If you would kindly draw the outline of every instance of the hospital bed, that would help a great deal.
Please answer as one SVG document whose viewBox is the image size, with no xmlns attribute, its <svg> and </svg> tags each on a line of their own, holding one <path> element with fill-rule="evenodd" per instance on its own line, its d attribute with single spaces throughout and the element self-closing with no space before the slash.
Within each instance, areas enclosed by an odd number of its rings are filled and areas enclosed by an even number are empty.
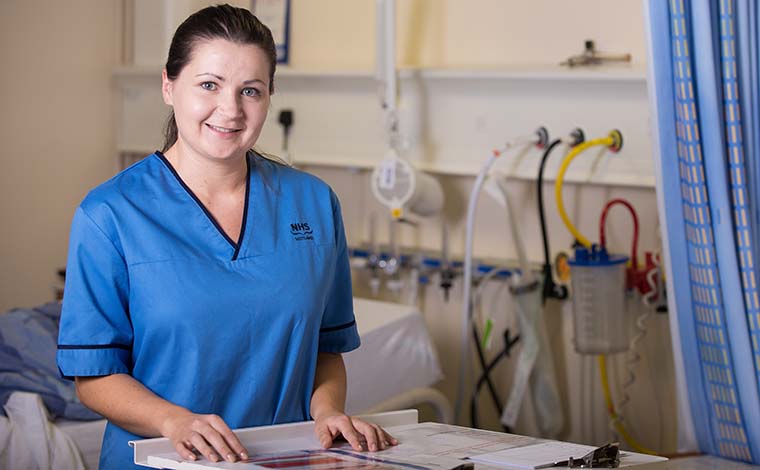
<svg viewBox="0 0 760 470">
<path fill-rule="evenodd" d="M 432 407 L 437 422 L 450 423 L 452 414 L 451 407 L 445 396 L 431 386 L 443 378 L 435 350 L 429 336 L 422 316 L 417 308 L 393 303 L 355 298 L 354 307 L 357 324 L 362 343 L 361 347 L 344 355 L 347 370 L 348 388 L 346 408 L 349 414 L 387 411 L 409 408 L 421 404 L 426 404 Z"/>
<path fill-rule="evenodd" d="M 392 303 L 355 298 L 354 303 L 357 325 L 362 342 L 361 348 L 344 355 L 348 377 L 347 412 L 353 414 L 401 409 L 426 404 L 434 410 L 436 422 L 449 422 L 451 418 L 451 408 L 445 397 L 431 386 L 443 378 L 440 365 L 420 312 L 416 308 Z M 73 421 L 58 419 L 54 424 L 75 442 L 87 467 L 91 469 L 97 468 L 105 420 L 87 421 Z"/>
</svg>

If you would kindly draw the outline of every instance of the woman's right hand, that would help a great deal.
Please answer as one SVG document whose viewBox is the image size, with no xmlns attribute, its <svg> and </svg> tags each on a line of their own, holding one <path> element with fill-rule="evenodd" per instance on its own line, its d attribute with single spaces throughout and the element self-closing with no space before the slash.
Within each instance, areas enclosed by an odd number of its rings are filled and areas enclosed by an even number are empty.
<svg viewBox="0 0 760 470">
<path fill-rule="evenodd" d="M 166 418 L 161 430 L 163 435 L 171 440 L 177 453 L 184 459 L 194 461 L 197 457 L 194 450 L 196 450 L 211 462 L 218 462 L 224 460 L 231 462 L 248 459 L 248 453 L 237 437 L 219 415 L 194 414 L 186 410 L 181 412 L 175 413 Z"/>
<path fill-rule="evenodd" d="M 102 376 L 76 378 L 77 393 L 83 404 L 107 418 L 110 422 L 136 435 L 147 437 L 163 436 L 169 438 L 182 459 L 197 460 L 196 450 L 212 462 L 223 460 L 230 462 L 249 459 L 247 452 L 235 434 L 219 416 L 195 414 L 158 396 L 130 375 L 121 373 Z"/>
</svg>

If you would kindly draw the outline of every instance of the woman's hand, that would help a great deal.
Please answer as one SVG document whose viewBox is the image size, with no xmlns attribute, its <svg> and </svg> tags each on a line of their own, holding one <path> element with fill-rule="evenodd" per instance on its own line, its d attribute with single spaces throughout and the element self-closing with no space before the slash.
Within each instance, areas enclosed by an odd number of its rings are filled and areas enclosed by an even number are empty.
<svg viewBox="0 0 760 470">
<path fill-rule="evenodd" d="M 234 462 L 240 459 L 248 459 L 248 453 L 237 437 L 227 425 L 219 416 L 211 414 L 207 415 L 195 414 L 185 410 L 185 412 L 175 414 L 166 419 L 162 427 L 162 434 L 170 439 L 175 449 L 182 458 L 188 460 L 196 460 L 195 449 L 212 462 L 223 460 Z"/>
<path fill-rule="evenodd" d="M 315 433 L 322 447 L 327 449 L 332 445 L 335 438 L 340 435 L 357 451 L 368 450 L 374 452 L 398 444 L 398 441 L 377 425 L 366 422 L 358 418 L 348 416 L 344 414 L 333 414 L 318 418 L 315 422 Z"/>
<path fill-rule="evenodd" d="M 341 354 L 320 352 L 318 356 L 315 378 L 315 384 L 310 407 L 311 415 L 315 420 L 315 434 L 323 448 L 329 448 L 333 443 L 334 439 L 340 435 L 357 451 L 368 450 L 372 452 L 385 449 L 389 446 L 398 444 L 397 440 L 384 431 L 380 426 L 368 423 L 360 419 L 348 416 L 343 412 L 345 404 L 346 392 L 346 376 L 345 367 Z"/>
</svg>

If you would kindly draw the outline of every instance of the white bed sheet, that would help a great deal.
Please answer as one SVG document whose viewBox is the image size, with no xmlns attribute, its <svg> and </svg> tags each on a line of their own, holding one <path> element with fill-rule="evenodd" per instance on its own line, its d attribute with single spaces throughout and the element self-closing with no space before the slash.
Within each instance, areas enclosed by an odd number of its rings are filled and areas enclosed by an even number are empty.
<svg viewBox="0 0 760 470">
<path fill-rule="evenodd" d="M 344 355 L 347 372 L 348 384 L 346 410 L 351 414 L 364 412 L 396 395 L 418 388 L 430 387 L 442 378 L 441 368 L 421 314 L 417 308 L 393 303 L 355 298 L 354 305 L 357 325 L 362 343 L 360 348 Z M 86 422 L 59 420 L 55 424 L 75 441 L 81 452 L 88 469 L 97 469 L 101 443 L 106 421 L 102 420 Z"/>
<path fill-rule="evenodd" d="M 6 416 L 0 416 L 0 469 L 14 470 L 19 469 L 31 470 L 40 469 L 82 470 L 85 466 L 80 454 L 72 439 L 49 421 L 49 413 L 39 394 L 29 392 L 14 391 L 3 406 Z"/>
<path fill-rule="evenodd" d="M 413 389 L 429 387 L 442 379 L 442 373 L 436 352 L 430 338 L 422 315 L 416 307 L 361 298 L 354 298 L 354 309 L 358 328 L 362 343 L 361 347 L 343 355 L 346 364 L 348 384 L 346 409 L 349 414 L 362 413 L 395 396 Z"/>
<path fill-rule="evenodd" d="M 106 424 L 106 420 L 84 421 L 72 421 L 60 419 L 54 422 L 58 428 L 70 437 L 76 444 L 79 450 L 83 460 L 88 470 L 97 470 L 98 466 L 102 439 Z"/>
</svg>

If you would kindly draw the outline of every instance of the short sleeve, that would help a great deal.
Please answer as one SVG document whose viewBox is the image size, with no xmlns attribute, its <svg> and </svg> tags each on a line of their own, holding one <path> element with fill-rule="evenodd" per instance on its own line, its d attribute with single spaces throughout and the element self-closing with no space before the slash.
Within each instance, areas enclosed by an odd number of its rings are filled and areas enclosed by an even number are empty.
<svg viewBox="0 0 760 470">
<path fill-rule="evenodd" d="M 341 353 L 350 351 L 359 347 L 360 341 L 353 310 L 353 301 L 350 266 L 347 245 L 339 201 L 334 192 L 330 191 L 333 221 L 336 256 L 334 257 L 335 263 L 332 281 L 327 293 L 326 309 L 323 314 L 319 337 L 319 352 Z"/>
<path fill-rule="evenodd" d="M 71 228 L 64 295 L 58 342 L 57 363 L 63 377 L 71 379 L 77 376 L 99 376 L 117 373 L 130 373 L 133 332 L 128 313 L 128 275 L 123 255 L 105 233 L 80 206 L 76 211 Z"/>
</svg>

